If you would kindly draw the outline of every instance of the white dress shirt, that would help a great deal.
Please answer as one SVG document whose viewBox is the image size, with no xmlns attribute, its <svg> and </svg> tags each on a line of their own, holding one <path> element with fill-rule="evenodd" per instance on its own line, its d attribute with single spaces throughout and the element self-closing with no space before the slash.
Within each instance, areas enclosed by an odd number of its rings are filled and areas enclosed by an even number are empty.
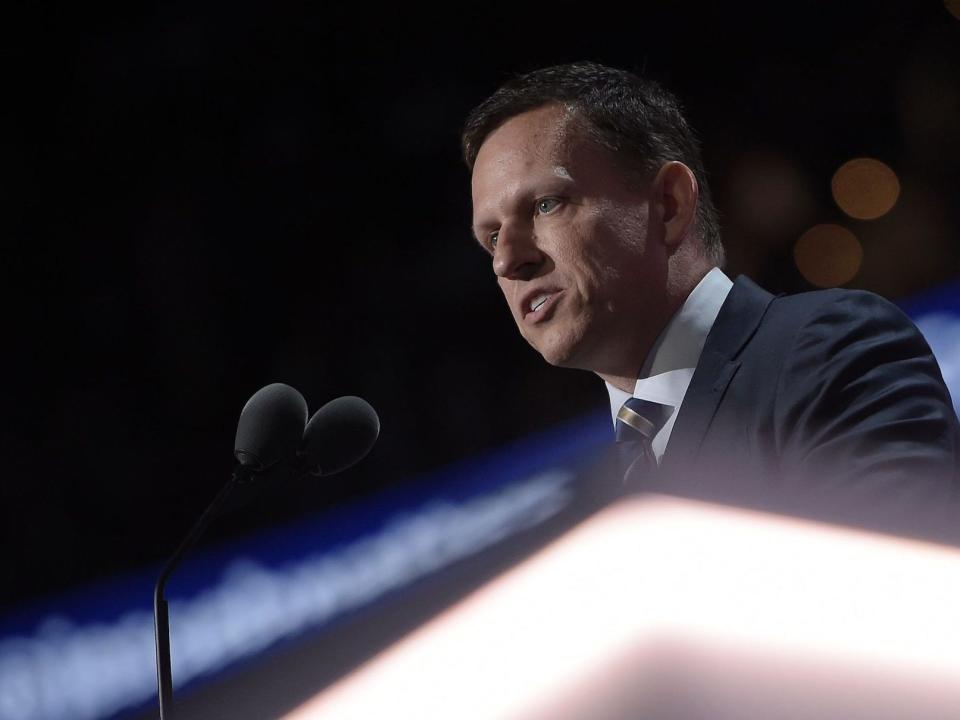
<svg viewBox="0 0 960 720">
<path fill-rule="evenodd" d="M 713 268 L 697 285 L 657 339 L 645 362 L 635 386 L 632 396 L 668 406 L 668 419 L 652 441 L 652 449 L 659 464 L 664 453 L 678 413 L 709 333 L 733 283 L 719 268 Z M 623 404 L 631 395 L 606 382 L 614 426 L 617 414 Z"/>
</svg>

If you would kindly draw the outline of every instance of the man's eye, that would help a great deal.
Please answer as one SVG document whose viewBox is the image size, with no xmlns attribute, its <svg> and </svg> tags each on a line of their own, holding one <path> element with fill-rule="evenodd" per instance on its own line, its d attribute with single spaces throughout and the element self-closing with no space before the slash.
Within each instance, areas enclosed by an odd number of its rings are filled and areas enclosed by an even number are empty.
<svg viewBox="0 0 960 720">
<path fill-rule="evenodd" d="M 545 198 L 537 201 L 536 206 L 538 214 L 548 214 L 554 210 L 560 203 L 560 200 L 556 198 Z"/>
<path fill-rule="evenodd" d="M 499 231 L 495 231 L 489 234 L 489 243 L 491 248 L 496 248 L 498 237 Z"/>
</svg>

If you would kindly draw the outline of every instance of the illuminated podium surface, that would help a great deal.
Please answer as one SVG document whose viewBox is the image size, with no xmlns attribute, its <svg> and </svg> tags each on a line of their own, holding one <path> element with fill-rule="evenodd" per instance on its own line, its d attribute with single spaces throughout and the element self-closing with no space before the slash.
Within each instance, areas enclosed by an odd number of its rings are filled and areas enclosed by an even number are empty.
<svg viewBox="0 0 960 720">
<path fill-rule="evenodd" d="M 397 718 L 437 719 L 696 718 L 960 718 L 960 551 L 952 547 L 676 498 L 648 496 L 625 500 L 607 508 L 411 633 L 285 716 L 289 720 Z"/>
</svg>

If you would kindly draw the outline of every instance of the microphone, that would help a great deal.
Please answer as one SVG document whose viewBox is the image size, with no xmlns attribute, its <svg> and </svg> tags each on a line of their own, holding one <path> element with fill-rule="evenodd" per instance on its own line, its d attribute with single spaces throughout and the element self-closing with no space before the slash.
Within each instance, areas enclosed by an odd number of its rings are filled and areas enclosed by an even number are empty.
<svg viewBox="0 0 960 720">
<path fill-rule="evenodd" d="M 241 411 L 234 443 L 234 454 L 238 463 L 230 478 L 201 516 L 162 569 L 154 590 L 154 610 L 160 720 L 168 720 L 173 691 L 170 652 L 168 605 L 164 595 L 166 581 L 212 520 L 224 509 L 226 500 L 237 487 L 249 487 L 262 475 L 274 476 L 273 469 L 299 470 L 301 474 L 328 476 L 345 470 L 364 458 L 378 438 L 380 424 L 376 411 L 364 400 L 355 396 L 344 396 L 331 401 L 319 409 L 307 423 L 308 407 L 302 395 L 292 387 L 281 383 L 273 383 L 262 388 L 252 395 Z"/>
<path fill-rule="evenodd" d="M 316 411 L 307 424 L 303 434 L 303 441 L 298 455 L 304 472 L 317 476 L 329 476 L 340 472 L 354 465 L 366 456 L 377 440 L 380 428 L 379 418 L 371 405 L 360 397 L 344 396 L 332 400 Z"/>
<path fill-rule="evenodd" d="M 162 569 L 154 589 L 154 610 L 160 720 L 167 720 L 172 706 L 173 689 L 170 653 L 168 603 L 163 595 L 167 580 L 187 552 L 192 548 L 213 519 L 221 512 L 227 499 L 238 486 L 247 485 L 260 474 L 278 465 L 294 462 L 303 437 L 308 413 L 306 401 L 296 389 L 281 383 L 273 383 L 258 390 L 243 407 L 238 424 L 233 453 L 239 462 L 230 478 L 198 520 Z"/>
<path fill-rule="evenodd" d="M 234 454 L 241 467 L 250 472 L 261 472 L 284 460 L 291 460 L 295 457 L 304 434 L 308 413 L 307 403 L 297 390 L 282 383 L 273 383 L 258 390 L 243 407 L 238 423 L 234 446 Z"/>
</svg>

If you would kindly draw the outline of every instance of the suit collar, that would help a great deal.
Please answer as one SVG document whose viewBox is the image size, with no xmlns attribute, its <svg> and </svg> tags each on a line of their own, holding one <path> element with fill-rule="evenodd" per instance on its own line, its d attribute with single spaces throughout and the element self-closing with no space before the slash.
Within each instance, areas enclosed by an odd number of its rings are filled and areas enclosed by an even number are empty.
<svg viewBox="0 0 960 720">
<path fill-rule="evenodd" d="M 726 388 L 739 367 L 738 355 L 756 331 L 774 296 L 762 289 L 745 276 L 739 276 L 722 307 L 710 332 L 677 418 L 669 444 L 661 464 L 661 470 L 668 471 L 695 457 Z"/>
<path fill-rule="evenodd" d="M 616 415 L 626 400 L 635 397 L 671 407 L 670 419 L 654 440 L 653 447 L 659 462 L 662 457 L 676 419 L 674 409 L 680 406 L 685 396 L 708 335 L 733 285 L 732 281 L 718 268 L 712 268 L 696 285 L 663 330 L 646 358 L 632 392 L 625 392 L 606 382 L 606 387 L 609 395 L 612 421 L 616 428 Z"/>
<path fill-rule="evenodd" d="M 727 358 L 731 358 L 737 355 L 756 331 L 768 307 L 774 296 L 757 285 L 746 276 L 741 275 L 736 280 L 708 336 L 705 350 L 710 349 Z"/>
</svg>

